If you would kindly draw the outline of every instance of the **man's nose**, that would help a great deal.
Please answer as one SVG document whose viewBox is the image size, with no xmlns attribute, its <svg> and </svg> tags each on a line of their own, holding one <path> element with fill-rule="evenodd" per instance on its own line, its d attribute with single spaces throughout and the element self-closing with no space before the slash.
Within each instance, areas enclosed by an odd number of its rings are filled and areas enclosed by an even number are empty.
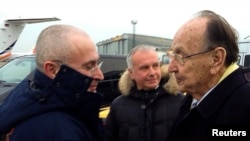
<svg viewBox="0 0 250 141">
<path fill-rule="evenodd" d="M 154 75 L 157 70 L 155 69 L 157 68 L 151 67 L 149 69 L 149 73 L 150 75 Z"/>
<path fill-rule="evenodd" d="M 170 61 L 169 60 L 168 68 L 168 72 L 172 72 L 171 73 L 176 71 L 176 69 L 177 71 L 176 66 L 173 59 Z"/>
<path fill-rule="evenodd" d="M 94 73 L 93 75 L 94 79 L 101 80 L 105 79 L 104 78 L 103 72 L 102 71 L 100 67 L 98 67 L 94 70 L 93 74 Z"/>
</svg>

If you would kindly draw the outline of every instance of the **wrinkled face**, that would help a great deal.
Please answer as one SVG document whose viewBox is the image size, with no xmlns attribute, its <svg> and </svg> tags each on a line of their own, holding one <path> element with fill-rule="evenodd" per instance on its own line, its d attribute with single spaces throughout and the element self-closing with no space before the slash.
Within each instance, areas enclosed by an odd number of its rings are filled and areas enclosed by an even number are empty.
<svg viewBox="0 0 250 141">
<path fill-rule="evenodd" d="M 83 38 L 82 36 L 74 36 L 76 37 L 72 37 L 73 42 L 72 45 L 72 56 L 73 56 L 69 62 L 67 64 L 74 69 L 81 73 L 94 79 L 90 85 L 88 91 L 93 92 L 95 92 L 97 87 L 98 81 L 104 79 L 103 73 L 102 72 L 98 66 L 99 60 L 99 55 L 94 44 L 91 40 L 87 38 Z"/>
<path fill-rule="evenodd" d="M 204 31 L 205 33 L 207 19 L 203 18 L 199 18 L 190 21 L 181 27 L 176 34 L 172 43 L 171 49 L 173 53 L 185 58 L 183 64 L 177 59 L 173 57 L 170 62 L 169 67 L 169 71 L 175 73 L 176 78 L 179 88 L 180 92 L 194 93 L 198 93 L 198 94 L 206 92 L 209 87 L 210 80 L 211 76 L 210 71 L 211 53 L 213 50 L 205 52 L 206 48 L 204 44 Z M 205 53 L 198 54 L 187 58 L 184 57 L 201 52 Z"/>
<path fill-rule="evenodd" d="M 130 76 L 136 83 L 137 89 L 139 90 L 143 89 L 144 90 L 149 90 L 153 89 L 157 87 L 160 81 L 161 77 L 160 65 L 157 54 L 155 51 L 138 51 L 132 55 L 132 62 L 133 68 L 131 69 L 129 69 Z"/>
</svg>

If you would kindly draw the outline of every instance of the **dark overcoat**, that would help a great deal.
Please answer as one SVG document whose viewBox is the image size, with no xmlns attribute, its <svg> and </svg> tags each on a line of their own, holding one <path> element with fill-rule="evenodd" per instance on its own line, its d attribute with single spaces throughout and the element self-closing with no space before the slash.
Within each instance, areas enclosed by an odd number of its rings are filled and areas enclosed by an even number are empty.
<svg viewBox="0 0 250 141">
<path fill-rule="evenodd" d="M 242 136 L 245 140 L 244 133 L 247 133 L 249 137 L 250 135 L 250 86 L 249 78 L 250 73 L 245 70 L 239 68 L 233 72 L 216 86 L 201 102 L 198 106 L 190 110 L 190 106 L 192 101 L 192 98 L 188 93 L 184 100 L 177 118 L 171 138 L 172 141 L 200 141 L 215 140 L 215 138 L 222 139 L 217 136 L 219 132 L 225 136 L 231 133 L 231 136 Z M 248 131 L 249 132 L 240 132 L 243 131 Z"/>
</svg>

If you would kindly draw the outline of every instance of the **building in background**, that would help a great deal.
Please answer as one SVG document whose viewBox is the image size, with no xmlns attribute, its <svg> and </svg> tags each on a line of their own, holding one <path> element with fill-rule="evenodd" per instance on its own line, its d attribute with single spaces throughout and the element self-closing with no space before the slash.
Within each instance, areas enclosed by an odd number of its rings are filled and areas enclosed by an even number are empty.
<svg viewBox="0 0 250 141">
<path fill-rule="evenodd" d="M 142 35 L 135 34 L 130 34 L 124 33 L 124 34 L 116 36 L 111 38 L 97 43 L 98 51 L 100 54 L 119 55 L 124 55 L 128 54 L 130 50 L 134 47 L 133 44 L 135 44 L 135 46 L 143 44 L 151 45 L 156 47 L 160 51 L 164 51 L 164 52 L 171 46 L 172 40 L 172 39 L 158 37 Z"/>
</svg>

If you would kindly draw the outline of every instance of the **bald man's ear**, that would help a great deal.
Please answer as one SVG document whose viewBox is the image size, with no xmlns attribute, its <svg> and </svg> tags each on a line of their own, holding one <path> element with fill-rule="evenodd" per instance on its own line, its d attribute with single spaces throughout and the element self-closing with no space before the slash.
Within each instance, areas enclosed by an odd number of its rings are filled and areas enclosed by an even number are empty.
<svg viewBox="0 0 250 141">
<path fill-rule="evenodd" d="M 44 69 L 45 73 L 49 78 L 54 79 L 56 75 L 60 68 L 60 65 L 58 63 L 50 61 L 46 61 L 44 64 Z"/>
<path fill-rule="evenodd" d="M 224 67 L 225 63 L 224 65 L 226 57 L 226 50 L 222 47 L 217 47 L 213 50 L 212 55 L 213 59 L 212 57 L 212 62 L 211 73 L 214 74 L 215 74 Z"/>
</svg>

